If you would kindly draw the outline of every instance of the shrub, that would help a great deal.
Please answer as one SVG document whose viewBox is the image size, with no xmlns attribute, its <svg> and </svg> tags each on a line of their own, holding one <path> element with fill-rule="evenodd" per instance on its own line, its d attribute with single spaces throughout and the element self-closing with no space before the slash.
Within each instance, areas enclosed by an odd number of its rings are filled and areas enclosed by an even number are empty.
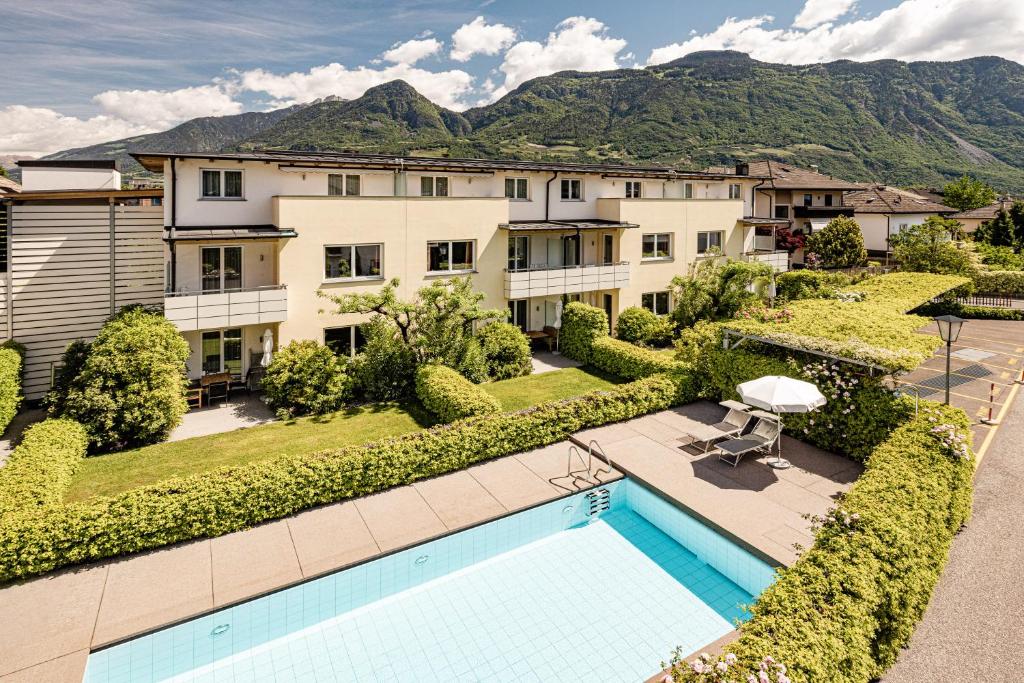
<svg viewBox="0 0 1024 683">
<path fill-rule="evenodd" d="M 529 340 L 517 326 L 507 323 L 489 323 L 476 334 L 480 341 L 487 368 L 487 374 L 493 380 L 502 380 L 532 374 L 532 358 Z"/>
<path fill-rule="evenodd" d="M 24 356 L 24 348 L 15 342 L 6 342 L 0 346 L 0 434 L 2 434 L 16 414 L 23 398 L 21 391 L 21 378 Z"/>
<path fill-rule="evenodd" d="M 77 376 L 67 379 L 67 389 L 60 402 L 51 406 L 51 415 L 75 420 L 84 426 L 94 449 L 101 450 L 141 446 L 163 440 L 178 423 L 187 409 L 185 398 L 185 362 L 190 352 L 188 345 L 171 322 L 160 314 L 138 306 L 123 309 L 106 323 L 91 344 Z"/>
<path fill-rule="evenodd" d="M 487 361 L 480 341 L 473 337 L 467 337 L 462 345 L 461 354 L 453 367 L 465 378 L 476 384 L 484 383 L 488 378 L 488 370 Z"/>
<path fill-rule="evenodd" d="M 414 378 L 416 365 L 415 354 L 409 346 L 402 342 L 393 325 L 383 318 L 376 317 L 362 327 L 365 341 L 361 350 L 355 357 L 349 366 L 349 373 L 353 380 L 353 390 L 361 394 L 371 401 L 395 401 L 405 399 L 413 395 Z"/>
<path fill-rule="evenodd" d="M 562 322 L 559 337 L 560 350 L 565 356 L 584 363 L 591 362 L 591 351 L 593 342 L 597 337 L 608 336 L 609 322 L 604 310 L 578 302 L 571 302 L 563 309 Z"/>
<path fill-rule="evenodd" d="M 425 364 L 417 368 L 415 379 L 416 395 L 427 410 L 437 415 L 442 422 L 450 422 L 470 416 L 483 415 L 500 412 L 501 406 L 498 400 L 454 370 L 446 366 L 434 364 Z"/>
<path fill-rule="evenodd" d="M 672 279 L 670 287 L 675 305 L 671 315 L 672 321 L 677 328 L 688 328 L 700 320 L 711 319 L 716 320 L 729 318 L 744 307 L 767 298 L 766 286 L 773 272 L 771 267 L 766 263 L 733 261 L 729 259 L 705 258 L 692 265 L 687 276 L 677 276 Z"/>
<path fill-rule="evenodd" d="M 599 337 L 593 342 L 591 354 L 591 364 L 607 372 L 628 379 L 638 379 L 662 372 L 670 372 L 678 370 L 683 365 L 667 354 L 640 347 L 621 340 L 608 337 Z"/>
<path fill-rule="evenodd" d="M 994 271 L 1024 271 L 1024 254 L 1018 253 L 1012 248 L 1008 246 L 994 246 L 981 242 L 976 241 L 974 245 L 984 264 Z"/>
<path fill-rule="evenodd" d="M 755 672 L 770 654 L 794 683 L 814 682 L 859 683 L 878 679 L 895 661 L 922 616 L 945 564 L 953 538 L 970 515 L 974 462 L 968 446 L 970 422 L 961 410 L 926 402 L 921 414 L 897 429 L 870 454 L 865 471 L 833 511 L 818 521 L 814 545 L 791 567 L 780 572 L 777 580 L 761 594 L 751 611 L 752 618 L 740 627 L 741 637 L 725 649 L 727 680 L 745 680 L 749 672 Z M 676 657 L 671 673 L 676 682 L 719 680 L 699 673 Z M 706 667 L 710 673 L 718 663 L 712 660 Z"/>
<path fill-rule="evenodd" d="M 667 344 L 671 337 L 672 327 L 670 323 L 647 309 L 639 307 L 628 307 L 619 314 L 616 324 L 616 334 L 618 339 L 629 343 L 661 346 Z"/>
<path fill-rule="evenodd" d="M 262 387 L 268 404 L 271 408 L 288 416 L 319 415 L 339 409 L 346 400 L 351 381 L 346 372 L 347 359 L 338 356 L 324 345 L 312 340 L 295 340 L 282 348 L 274 355 L 262 381 Z"/>
<path fill-rule="evenodd" d="M 975 292 L 984 295 L 1001 296 L 1017 298 L 1024 298 L 1024 271 L 981 271 L 973 275 Z"/>
<path fill-rule="evenodd" d="M 195 538 L 219 536 L 312 507 L 372 493 L 468 467 L 474 463 L 559 442 L 578 431 L 668 408 L 677 402 L 678 383 L 663 375 L 566 400 L 552 401 L 527 410 L 476 417 L 381 442 L 251 463 L 134 489 L 117 496 L 57 506 L 42 514 L 21 511 L 0 523 L 0 581 L 8 581 L 65 566 L 146 550 Z"/>
<path fill-rule="evenodd" d="M 67 345 L 62 355 L 60 365 L 55 374 L 53 385 L 45 397 L 44 402 L 50 412 L 55 414 L 59 412 L 67 399 L 68 394 L 75 380 L 81 373 L 84 367 L 90 351 L 90 344 L 81 340 L 74 340 Z"/>
<path fill-rule="evenodd" d="M 817 256 L 826 268 L 844 268 L 860 266 L 868 259 L 860 226 L 854 219 L 844 216 L 838 216 L 830 221 L 823 229 L 808 236 L 805 249 Z"/>
<path fill-rule="evenodd" d="M 88 440 L 85 429 L 77 423 L 69 420 L 49 419 L 28 428 L 4 467 L 0 468 L 0 521 L 13 512 L 38 509 L 60 504 L 71 483 L 72 476 L 86 453 Z"/>
<path fill-rule="evenodd" d="M 959 242 L 954 241 L 962 231 L 962 225 L 957 221 L 936 216 L 929 216 L 924 223 L 911 226 L 891 236 L 889 241 L 893 249 L 893 256 L 903 271 L 971 275 L 976 269 L 970 250 Z"/>
<path fill-rule="evenodd" d="M 834 298 L 840 288 L 847 286 L 851 283 L 851 278 L 843 273 L 834 273 L 802 269 L 789 271 L 776 276 L 776 294 L 778 298 L 790 301 L 813 298 Z"/>
<path fill-rule="evenodd" d="M 943 188 L 942 192 L 944 204 L 962 211 L 980 208 L 994 203 L 997 198 L 995 190 L 987 183 L 964 174 L 957 180 L 946 184 Z"/>
</svg>

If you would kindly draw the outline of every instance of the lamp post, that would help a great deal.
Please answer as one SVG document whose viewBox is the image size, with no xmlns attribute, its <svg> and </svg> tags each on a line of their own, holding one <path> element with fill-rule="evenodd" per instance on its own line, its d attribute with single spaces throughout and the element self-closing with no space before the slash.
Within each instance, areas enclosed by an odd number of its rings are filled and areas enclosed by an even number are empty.
<svg viewBox="0 0 1024 683">
<path fill-rule="evenodd" d="M 938 326 L 941 339 L 946 343 L 946 367 L 945 390 L 945 402 L 948 406 L 950 402 L 950 361 L 951 345 L 957 340 L 962 326 L 965 320 L 956 316 L 950 315 L 936 316 L 934 319 Z"/>
</svg>

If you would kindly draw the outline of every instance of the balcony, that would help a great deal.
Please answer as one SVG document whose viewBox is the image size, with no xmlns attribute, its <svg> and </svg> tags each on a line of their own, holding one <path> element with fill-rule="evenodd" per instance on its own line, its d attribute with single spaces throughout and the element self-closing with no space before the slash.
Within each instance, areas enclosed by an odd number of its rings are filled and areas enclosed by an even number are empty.
<svg viewBox="0 0 1024 683">
<path fill-rule="evenodd" d="M 746 261 L 751 262 L 761 262 L 769 264 L 776 272 L 781 273 L 789 270 L 789 265 L 790 257 L 788 251 L 765 251 L 749 252 L 743 255 Z"/>
<path fill-rule="evenodd" d="M 164 300 L 164 314 L 181 332 L 286 321 L 287 315 L 287 291 L 284 284 L 231 291 L 203 293 L 197 292 L 166 293 Z"/>
<path fill-rule="evenodd" d="M 629 285 L 630 277 L 630 267 L 627 261 L 613 264 L 559 267 L 553 267 L 546 265 L 535 265 L 526 269 L 505 271 L 504 294 L 507 299 L 519 299 L 538 296 L 572 294 L 625 287 Z"/>
</svg>

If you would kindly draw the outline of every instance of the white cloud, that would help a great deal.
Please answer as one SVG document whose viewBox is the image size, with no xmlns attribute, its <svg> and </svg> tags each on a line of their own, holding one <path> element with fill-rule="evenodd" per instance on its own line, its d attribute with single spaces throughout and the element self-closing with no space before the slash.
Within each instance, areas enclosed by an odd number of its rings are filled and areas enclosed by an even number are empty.
<svg viewBox="0 0 1024 683">
<path fill-rule="evenodd" d="M 494 55 L 513 43 L 517 36 L 516 29 L 502 24 L 487 24 L 483 16 L 478 16 L 472 22 L 462 25 L 452 35 L 452 49 L 450 53 L 451 59 L 461 62 L 466 62 L 475 54 Z"/>
<path fill-rule="evenodd" d="M 186 120 L 198 117 L 231 115 L 241 113 L 243 105 L 232 98 L 231 87 L 224 84 L 212 84 L 169 91 L 145 90 L 111 90 L 100 93 L 93 98 L 105 111 L 117 118 L 156 129 L 167 128 Z"/>
<path fill-rule="evenodd" d="M 849 12 L 854 4 L 855 0 L 808 0 L 794 21 L 793 27 L 800 29 L 810 29 L 825 23 L 831 22 Z"/>
<path fill-rule="evenodd" d="M 152 128 L 101 114 L 88 119 L 65 116 L 49 108 L 12 105 L 0 110 L 0 152 L 35 157 L 70 148 L 85 146 L 151 132 Z"/>
<path fill-rule="evenodd" d="M 427 39 L 414 39 L 397 45 L 382 54 L 383 59 L 389 62 L 400 64 L 411 65 L 429 56 L 439 53 L 444 44 L 433 38 Z"/>
<path fill-rule="evenodd" d="M 266 93 L 283 106 L 335 95 L 348 99 L 358 98 L 369 88 L 396 79 L 404 80 L 433 102 L 449 108 L 460 110 L 466 108 L 463 98 L 472 90 L 473 77 L 465 71 L 457 70 L 434 72 L 422 69 L 406 64 L 396 64 L 380 68 L 358 67 L 351 69 L 336 63 L 311 68 L 308 72 L 295 72 L 288 74 L 276 74 L 260 69 L 240 73 L 240 87 L 245 90 Z"/>
<path fill-rule="evenodd" d="M 862 61 L 884 59 L 948 61 L 983 55 L 994 55 L 1024 63 L 1024 13 L 1003 0 L 904 0 L 901 4 L 874 17 L 836 24 L 824 23 L 808 30 L 771 28 L 773 17 L 765 15 L 745 19 L 729 18 L 713 31 L 653 50 L 647 64 L 663 63 L 698 50 L 738 50 L 764 61 L 799 64 L 848 59 Z"/>
<path fill-rule="evenodd" d="M 493 99 L 497 99 L 529 79 L 565 70 L 590 71 L 608 70 L 618 68 L 618 54 L 626 47 L 627 41 L 608 36 L 606 25 L 595 19 L 578 16 L 565 19 L 557 25 L 556 31 L 549 34 L 545 43 L 524 41 L 515 44 L 506 53 L 500 69 L 505 75 L 504 84 L 492 93 Z"/>
</svg>

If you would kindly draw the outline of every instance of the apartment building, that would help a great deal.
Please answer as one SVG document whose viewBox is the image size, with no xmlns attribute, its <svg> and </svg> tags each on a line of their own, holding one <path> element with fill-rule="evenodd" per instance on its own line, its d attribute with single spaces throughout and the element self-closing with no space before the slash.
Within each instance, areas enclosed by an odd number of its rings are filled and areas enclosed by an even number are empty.
<svg viewBox="0 0 1024 683">
<path fill-rule="evenodd" d="M 846 204 L 852 208 L 854 217 L 860 225 L 866 248 L 870 256 L 881 257 L 887 256 L 891 250 L 889 239 L 902 230 L 924 223 L 929 216 L 950 216 L 956 213 L 956 209 L 944 205 L 914 192 L 884 185 L 868 184 L 857 190 L 846 194 Z"/>
<path fill-rule="evenodd" d="M 403 297 L 440 277 L 469 276 L 489 307 L 508 307 L 511 321 L 529 332 L 554 324 L 557 303 L 564 296 L 604 308 L 613 322 L 621 309 L 642 305 L 660 314 L 670 311 L 669 281 L 697 259 L 718 250 L 734 257 L 762 258 L 773 255 L 753 253 L 754 227 L 746 222 L 755 205 L 754 187 L 766 179 L 747 173 L 685 172 L 659 167 L 456 159 L 406 158 L 386 155 L 262 152 L 229 154 L 135 154 L 145 168 L 164 175 L 166 313 L 192 345 L 189 375 L 227 371 L 243 377 L 256 362 L 268 334 L 276 345 L 299 339 L 317 339 L 344 353 L 354 353 L 361 344 L 360 315 L 337 315 L 317 291 L 338 295 L 378 290 L 389 279 L 400 278 Z"/>
</svg>

